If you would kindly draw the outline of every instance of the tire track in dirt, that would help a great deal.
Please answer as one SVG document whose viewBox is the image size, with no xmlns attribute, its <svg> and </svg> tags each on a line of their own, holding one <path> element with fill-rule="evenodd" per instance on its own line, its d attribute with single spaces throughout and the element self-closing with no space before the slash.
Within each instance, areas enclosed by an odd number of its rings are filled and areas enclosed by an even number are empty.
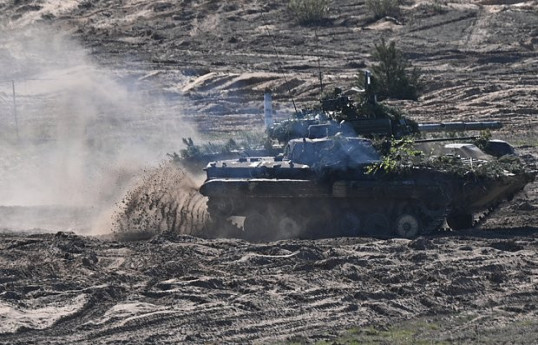
<svg viewBox="0 0 538 345">
<path fill-rule="evenodd" d="M 396 322 L 419 317 L 451 317 L 464 314 L 473 316 L 465 327 L 483 327 L 482 321 L 489 318 L 499 325 L 508 322 L 522 322 L 536 316 L 534 287 L 538 281 L 537 232 L 527 231 L 526 235 L 507 238 L 501 233 L 474 231 L 463 236 L 449 234 L 413 240 L 379 240 L 368 238 L 346 238 L 311 241 L 284 241 L 262 244 L 252 244 L 236 240 L 206 240 L 188 236 L 158 235 L 145 242 L 110 242 L 68 234 L 35 236 L 41 241 L 29 242 L 19 235 L 3 235 L 0 260 L 5 268 L 9 255 L 16 255 L 18 266 L 9 265 L 14 277 L 10 283 L 0 282 L 0 304 L 36 306 L 45 294 L 51 302 L 61 303 L 80 293 L 87 294 L 88 302 L 77 312 L 41 330 L 26 328 L 13 333 L 0 334 L 0 343 L 21 344 L 38 339 L 54 344 L 100 344 L 127 341 L 197 344 L 207 342 L 241 343 L 285 340 L 295 336 L 304 336 L 312 342 L 330 338 L 343 330 L 375 323 Z M 55 255 L 44 258 L 44 264 L 55 262 L 56 277 L 52 278 L 49 271 L 36 268 L 31 275 L 23 274 L 25 264 L 53 246 Z M 118 267 L 110 262 L 118 255 L 126 260 Z M 25 288 L 30 281 L 41 288 L 34 291 Z M 88 261 L 93 252 L 96 259 Z"/>
<path fill-rule="evenodd" d="M 477 15 L 477 13 L 473 11 L 470 12 L 461 14 L 455 18 L 453 18 L 443 21 L 438 22 L 431 24 L 421 26 L 413 27 L 413 28 L 409 30 L 409 32 L 413 32 L 429 30 L 430 29 L 448 25 L 452 24 L 472 18 L 475 18 Z"/>
</svg>

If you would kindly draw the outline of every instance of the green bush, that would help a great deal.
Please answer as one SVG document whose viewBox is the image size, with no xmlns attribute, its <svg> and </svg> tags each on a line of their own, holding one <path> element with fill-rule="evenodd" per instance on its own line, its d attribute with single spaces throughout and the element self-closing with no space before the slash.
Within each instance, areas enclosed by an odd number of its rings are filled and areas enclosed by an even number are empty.
<svg viewBox="0 0 538 345">
<path fill-rule="evenodd" d="M 378 62 L 376 65 L 372 66 L 372 74 L 373 78 L 369 92 L 376 94 L 379 100 L 390 98 L 416 100 L 423 87 L 420 70 L 412 67 L 401 51 L 396 48 L 394 41 L 387 45 L 383 38 L 381 44 L 376 45 L 372 54 L 372 59 Z M 364 87 L 364 75 L 359 75 L 358 83 L 360 87 Z"/>
<path fill-rule="evenodd" d="M 330 0 L 289 0 L 288 8 L 292 13 L 294 17 L 297 22 L 303 25 L 311 25 L 318 24 L 322 22 L 326 19 L 329 9 Z"/>
<path fill-rule="evenodd" d="M 397 17 L 400 15 L 400 4 L 399 0 L 367 0 L 366 4 L 368 8 L 374 15 L 376 19 L 382 18 L 386 16 Z"/>
</svg>

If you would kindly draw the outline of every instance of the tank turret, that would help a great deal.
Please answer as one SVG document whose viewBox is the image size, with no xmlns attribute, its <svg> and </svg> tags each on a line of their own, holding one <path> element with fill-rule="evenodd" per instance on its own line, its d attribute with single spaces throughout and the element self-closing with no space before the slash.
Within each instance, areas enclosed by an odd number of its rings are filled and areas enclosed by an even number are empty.
<svg viewBox="0 0 538 345">
<path fill-rule="evenodd" d="M 430 123 L 417 123 L 395 108 L 377 102 L 377 95 L 373 92 L 371 74 L 368 70 L 364 72 L 364 89 L 353 88 L 346 93 L 340 88 L 335 88 L 333 92 L 321 98 L 319 108 L 296 113 L 292 118 L 268 127 L 268 133 L 270 137 L 284 143 L 291 139 L 304 137 L 315 138 L 333 135 L 338 132 L 348 136 L 361 136 L 370 138 L 377 137 L 389 137 L 399 138 L 420 133 L 449 131 L 456 132 L 494 130 L 502 128 L 502 124 L 497 121 L 448 122 Z M 356 95 L 355 100 L 350 97 L 352 93 Z"/>
</svg>

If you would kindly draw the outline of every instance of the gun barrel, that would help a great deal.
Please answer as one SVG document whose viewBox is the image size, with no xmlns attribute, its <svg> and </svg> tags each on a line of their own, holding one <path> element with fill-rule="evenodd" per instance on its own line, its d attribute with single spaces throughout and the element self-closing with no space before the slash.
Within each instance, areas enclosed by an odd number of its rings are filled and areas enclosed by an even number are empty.
<svg viewBox="0 0 538 345">
<path fill-rule="evenodd" d="M 503 126 L 501 122 L 495 121 L 485 121 L 481 122 L 453 122 L 431 123 L 427 123 L 419 124 L 419 132 L 428 132 L 451 131 L 461 131 L 476 130 L 495 129 L 499 129 Z"/>
<path fill-rule="evenodd" d="M 415 143 L 424 143 L 435 142 L 454 141 L 465 141 L 474 140 L 478 138 L 475 136 L 471 136 L 470 137 L 466 137 L 446 138 L 437 138 L 425 139 L 421 139 L 415 140 Z"/>
</svg>

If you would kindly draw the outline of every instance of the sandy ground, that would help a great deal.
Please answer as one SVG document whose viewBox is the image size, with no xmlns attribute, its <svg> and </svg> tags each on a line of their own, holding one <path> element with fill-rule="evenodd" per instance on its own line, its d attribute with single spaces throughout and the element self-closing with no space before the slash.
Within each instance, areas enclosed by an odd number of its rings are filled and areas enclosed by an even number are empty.
<svg viewBox="0 0 538 345">
<path fill-rule="evenodd" d="M 336 239 L 312 241 L 287 241 L 255 245 L 236 240 L 204 240 L 192 237 L 155 237 L 150 241 L 120 243 L 63 233 L 28 236 L 17 234 L 2 234 L 2 261 L 1 341 L 6 344 L 50 343 L 55 344 L 75 343 L 88 344 L 123 343 L 216 343 L 275 342 L 301 336 L 310 341 L 329 339 L 344 329 L 372 324 L 390 324 L 399 320 L 421 317 L 432 322 L 445 318 L 465 318 L 456 329 L 440 329 L 435 339 L 466 343 L 488 338 L 488 331 L 518 326 L 512 331 L 493 339 L 499 342 L 515 341 L 532 343 L 537 335 L 536 287 L 538 282 L 537 228 L 517 230 L 515 235 L 506 230 L 468 233 L 460 236 L 444 235 L 414 240 Z"/>
<path fill-rule="evenodd" d="M 314 29 L 296 25 L 284 2 L 210 1 L 157 2 L 124 0 L 78 1 L 29 0 L 0 3 L 0 113 L 1 119 L 0 174 L 0 344 L 262 343 L 331 341 L 351 329 L 369 332 L 371 326 L 391 331 L 395 324 L 422 330 L 417 334 L 388 342 L 412 343 L 415 336 L 428 343 L 537 343 L 538 335 L 537 311 L 538 299 L 538 183 L 529 184 L 523 193 L 503 205 L 477 229 L 458 233 L 446 232 L 415 240 L 359 238 L 342 238 L 311 241 L 293 240 L 254 244 L 235 239 L 207 239 L 163 232 L 171 223 L 181 223 L 183 233 L 196 233 L 204 217 L 203 199 L 196 195 L 197 177 L 187 182 L 181 172 L 155 167 L 168 153 L 181 148 L 181 137 L 218 139 L 263 125 L 261 100 L 266 87 L 274 90 L 276 119 L 287 118 L 293 108 L 290 94 L 299 107 L 314 103 L 320 94 L 318 77 L 321 70 L 325 87 L 351 85 L 359 70 L 370 65 L 370 48 L 382 38 L 394 39 L 414 64 L 423 70 L 427 87 L 419 102 L 393 101 L 418 121 L 501 120 L 506 126 L 494 135 L 511 141 L 528 162 L 536 162 L 538 99 L 538 8 L 535 1 L 405 1 L 400 18 L 373 20 L 364 2 L 342 0 L 332 5 L 327 23 Z M 88 236 L 98 226 L 100 233 L 108 233 L 118 207 L 126 207 L 137 225 L 130 240 L 149 235 L 150 239 L 134 241 L 111 239 L 110 235 Z M 151 224 L 136 216 L 150 203 L 156 217 Z M 16 139 L 11 80 L 15 80 L 19 135 Z M 129 205 L 129 196 L 147 194 L 148 204 Z"/>
</svg>

